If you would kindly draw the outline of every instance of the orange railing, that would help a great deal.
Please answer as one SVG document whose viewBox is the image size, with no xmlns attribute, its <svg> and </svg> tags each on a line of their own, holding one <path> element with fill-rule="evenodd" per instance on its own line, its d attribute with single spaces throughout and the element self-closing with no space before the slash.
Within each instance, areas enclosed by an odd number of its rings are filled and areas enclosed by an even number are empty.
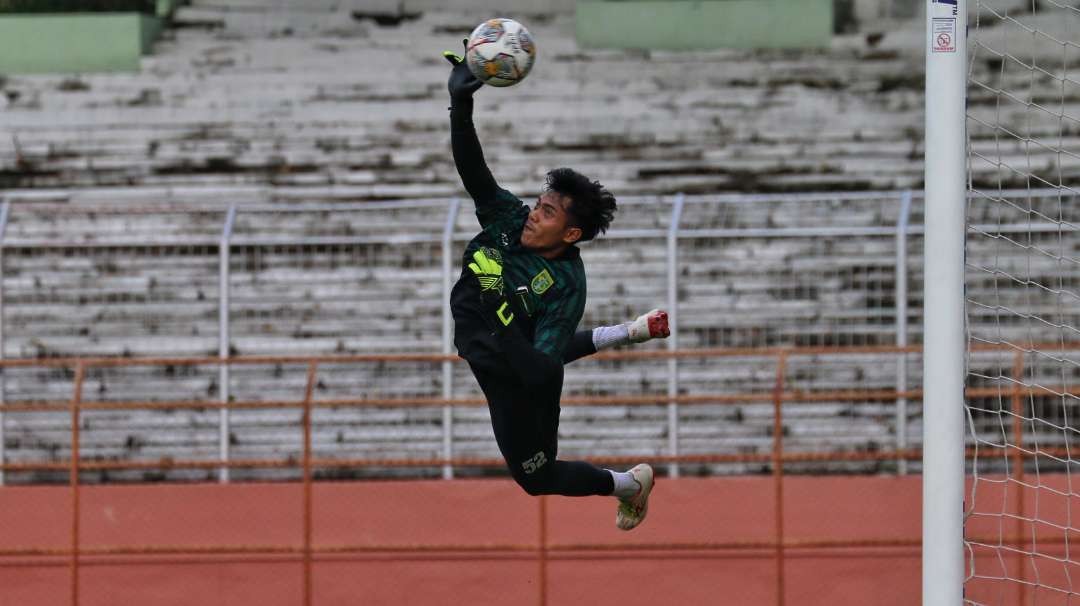
<svg viewBox="0 0 1080 606">
<path fill-rule="evenodd" d="M 370 467 L 503 466 L 499 459 L 319 459 L 312 456 L 311 413 L 315 407 L 483 405 L 483 400 L 426 398 L 313 400 L 319 364 L 430 362 L 457 360 L 452 356 L 420 354 L 390 355 L 302 356 L 257 356 L 230 358 L 68 358 L 0 361 L 2 367 L 45 367 L 74 369 L 73 397 L 67 402 L 0 404 L 0 412 L 69 410 L 71 419 L 71 456 L 68 462 L 3 464 L 4 471 L 67 470 L 71 494 L 70 548 L 0 548 L 0 557 L 27 559 L 64 557 L 70 572 L 70 602 L 79 604 L 80 564 L 84 558 L 96 556 L 231 555 L 252 557 L 279 554 L 298 556 L 302 563 L 304 605 L 312 604 L 312 565 L 315 554 L 452 552 L 459 553 L 532 553 L 538 562 L 539 604 L 547 604 L 547 563 L 554 555 L 572 552 L 602 553 L 628 549 L 626 545 L 594 543 L 549 543 L 547 498 L 538 498 L 539 532 L 537 544 L 469 545 L 314 545 L 312 527 L 312 469 L 320 467 Z M 219 545 L 202 547 L 158 545 L 131 547 L 85 546 L 80 543 L 80 471 L 109 469 L 248 468 L 295 467 L 297 463 L 270 458 L 221 461 L 166 459 L 155 461 L 82 461 L 80 455 L 80 414 L 83 410 L 214 408 L 302 408 L 303 453 L 301 462 L 303 495 L 303 535 L 302 545 Z M 868 452 L 784 452 L 783 405 L 787 403 L 834 401 L 851 402 L 921 400 L 921 390 L 853 390 L 807 391 L 787 389 L 785 377 L 789 360 L 800 356 L 903 355 L 920 353 L 919 346 L 879 347 L 747 348 L 602 353 L 593 357 L 600 360 L 679 358 L 757 357 L 775 359 L 775 382 L 771 392 L 721 395 L 567 396 L 562 405 L 616 405 L 773 403 L 772 451 L 767 454 L 710 454 L 650 457 L 651 462 L 719 463 L 771 462 L 775 509 L 773 541 L 692 542 L 635 544 L 632 549 L 697 552 L 725 550 L 771 550 L 776 563 L 777 604 L 784 604 L 784 551 L 794 548 L 877 547 L 917 547 L 919 541 L 872 537 L 856 540 L 811 539 L 794 541 L 785 538 L 783 498 L 785 462 L 919 459 L 921 452 L 915 449 Z M 306 364 L 306 382 L 302 401 L 195 402 L 83 402 L 83 385 L 88 369 L 127 366 L 212 366 L 226 363 L 232 365 L 273 364 Z M 1080 388 L 1026 387 L 1017 380 L 1010 389 L 1017 446 L 1010 455 L 1017 464 L 1030 454 L 1021 449 L 1021 408 L 1024 395 L 1047 395 L 1054 390 L 1080 395 Z M 1023 376 L 1025 349 L 1014 349 L 1013 374 Z M 639 457 L 606 457 L 591 459 L 606 464 L 637 462 Z M 998 388 L 968 389 L 968 396 L 1002 396 Z M 974 349 L 993 350 L 1005 348 L 986 345 Z M 1046 346 L 1060 351 L 1061 343 Z"/>
</svg>

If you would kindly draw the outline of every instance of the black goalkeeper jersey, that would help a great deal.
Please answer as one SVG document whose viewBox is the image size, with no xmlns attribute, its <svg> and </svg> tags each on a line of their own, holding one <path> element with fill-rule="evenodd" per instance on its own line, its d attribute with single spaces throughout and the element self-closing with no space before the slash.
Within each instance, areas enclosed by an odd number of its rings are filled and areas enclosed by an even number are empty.
<svg viewBox="0 0 1080 606">
<path fill-rule="evenodd" d="M 481 247 L 496 248 L 502 257 L 506 295 L 514 309 L 515 323 L 523 336 L 532 343 L 534 348 L 561 363 L 565 350 L 582 318 L 586 296 L 586 279 L 579 249 L 572 245 L 559 258 L 548 260 L 521 246 L 520 238 L 530 210 L 519 198 L 496 184 L 488 169 L 471 119 L 472 103 L 458 103 L 451 110 L 452 142 L 455 161 L 465 187 L 475 202 L 476 214 L 482 230 L 466 247 L 461 274 L 451 293 L 451 308 L 455 323 L 455 344 L 461 356 L 476 364 L 499 363 L 502 352 L 482 314 L 479 283 L 467 266 L 474 252 Z"/>
</svg>

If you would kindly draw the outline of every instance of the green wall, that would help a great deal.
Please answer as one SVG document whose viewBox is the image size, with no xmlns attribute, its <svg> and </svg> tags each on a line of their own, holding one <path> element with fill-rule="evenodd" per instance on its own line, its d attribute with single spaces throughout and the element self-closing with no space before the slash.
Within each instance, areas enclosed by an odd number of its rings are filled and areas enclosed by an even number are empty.
<svg viewBox="0 0 1080 606">
<path fill-rule="evenodd" d="M 137 71 L 140 67 L 140 57 L 149 52 L 153 43 L 164 27 L 163 19 L 175 9 L 179 0 L 159 0 L 157 17 L 133 12 L 113 13 L 79 13 L 7 14 L 0 16 L 0 73 L 67 73 L 113 71 Z"/>
<path fill-rule="evenodd" d="M 576 12 L 576 30 L 578 43 L 584 48 L 635 48 L 684 50 L 718 48 L 820 48 L 829 46 L 832 32 L 832 0 L 578 0 Z"/>
</svg>

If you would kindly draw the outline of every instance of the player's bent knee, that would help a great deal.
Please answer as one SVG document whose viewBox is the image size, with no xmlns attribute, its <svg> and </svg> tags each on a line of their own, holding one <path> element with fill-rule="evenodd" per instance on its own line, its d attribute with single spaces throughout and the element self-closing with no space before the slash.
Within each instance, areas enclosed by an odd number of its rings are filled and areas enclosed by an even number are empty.
<svg viewBox="0 0 1080 606">
<path fill-rule="evenodd" d="M 533 475 L 515 474 L 515 479 L 517 483 L 525 492 L 531 496 L 538 496 L 550 493 L 550 483 L 545 478 Z"/>
</svg>

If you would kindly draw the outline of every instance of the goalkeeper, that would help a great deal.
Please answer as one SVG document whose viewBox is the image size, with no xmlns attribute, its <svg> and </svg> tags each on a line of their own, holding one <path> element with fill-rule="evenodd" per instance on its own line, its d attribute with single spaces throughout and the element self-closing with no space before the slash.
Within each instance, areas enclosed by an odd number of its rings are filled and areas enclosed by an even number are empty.
<svg viewBox="0 0 1080 606">
<path fill-rule="evenodd" d="M 610 346 L 668 336 L 667 315 L 656 309 L 626 324 L 575 332 L 584 311 L 586 279 L 577 243 L 587 241 L 606 230 L 617 208 L 613 194 L 572 169 L 561 168 L 548 172 L 546 186 L 531 210 L 510 192 L 499 187 L 487 167 L 472 120 L 473 93 L 482 86 L 459 57 L 449 52 L 444 54 L 453 66 L 449 79 L 452 153 L 464 186 L 473 199 L 482 231 L 467 245 L 461 276 L 452 289 L 451 308 L 455 323 L 455 342 L 459 355 L 467 361 L 487 399 L 496 441 L 515 481 L 530 495 L 555 494 L 569 496 L 612 495 L 618 498 L 616 526 L 629 531 L 645 518 L 654 475 L 650 465 L 640 464 L 626 472 L 607 471 L 585 462 L 557 460 L 557 437 L 564 364 Z"/>
</svg>

